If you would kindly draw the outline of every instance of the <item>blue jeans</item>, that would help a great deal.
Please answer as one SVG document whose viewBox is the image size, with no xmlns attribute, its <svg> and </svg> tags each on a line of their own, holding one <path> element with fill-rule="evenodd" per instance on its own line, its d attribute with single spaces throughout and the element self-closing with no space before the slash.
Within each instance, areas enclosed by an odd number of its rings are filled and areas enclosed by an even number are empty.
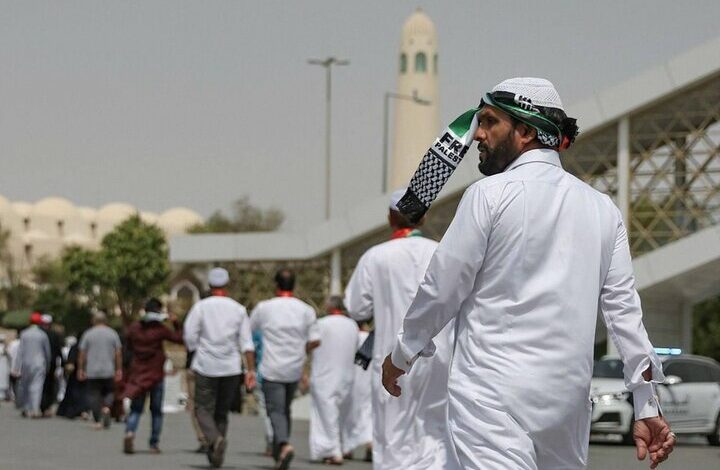
<svg viewBox="0 0 720 470">
<path fill-rule="evenodd" d="M 157 447 L 162 428 L 163 418 L 162 406 L 164 390 L 164 381 L 161 381 L 149 391 L 132 400 L 128 417 L 126 423 L 126 432 L 136 432 L 148 393 L 150 397 L 150 410 L 152 418 L 150 443 L 150 447 Z"/>
</svg>

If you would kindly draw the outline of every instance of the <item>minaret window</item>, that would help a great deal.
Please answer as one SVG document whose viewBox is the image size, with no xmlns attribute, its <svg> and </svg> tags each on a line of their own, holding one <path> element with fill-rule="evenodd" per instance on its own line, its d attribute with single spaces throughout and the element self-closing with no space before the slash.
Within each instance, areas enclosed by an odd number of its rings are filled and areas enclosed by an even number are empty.
<svg viewBox="0 0 720 470">
<path fill-rule="evenodd" d="M 423 52 L 418 52 L 415 56 L 415 72 L 418 72 L 423 73 L 427 71 L 427 57 L 425 53 Z"/>
<path fill-rule="evenodd" d="M 407 72 L 407 56 L 405 53 L 401 53 L 400 58 L 400 73 L 403 74 Z"/>
<path fill-rule="evenodd" d="M 436 54 L 434 54 L 433 61 L 433 71 L 436 76 L 438 72 L 438 55 Z"/>
</svg>

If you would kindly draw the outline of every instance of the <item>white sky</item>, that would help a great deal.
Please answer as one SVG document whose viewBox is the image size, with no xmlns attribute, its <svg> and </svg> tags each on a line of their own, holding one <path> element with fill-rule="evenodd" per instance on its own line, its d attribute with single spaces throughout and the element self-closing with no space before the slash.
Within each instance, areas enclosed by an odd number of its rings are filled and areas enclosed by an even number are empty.
<svg viewBox="0 0 720 470">
<path fill-rule="evenodd" d="M 324 218 L 324 70 L 306 65 L 306 58 L 337 55 L 352 62 L 334 72 L 333 205 L 335 214 L 380 191 L 383 92 L 395 89 L 401 25 L 418 5 L 434 19 L 439 41 L 441 123 L 478 102 L 483 92 L 502 79 L 519 75 L 547 77 L 553 81 L 568 105 L 717 36 L 720 1 L 679 2 L 675 0 L 609 1 L 456 0 L 452 1 L 212 1 L 0 1 L 0 194 L 12 200 L 34 201 L 47 196 L 64 196 L 79 205 L 97 206 L 114 201 L 126 201 L 144 210 L 161 211 L 174 206 L 187 206 L 206 216 L 246 194 L 259 206 L 275 206 L 287 213 L 286 229 L 295 230 Z"/>
</svg>

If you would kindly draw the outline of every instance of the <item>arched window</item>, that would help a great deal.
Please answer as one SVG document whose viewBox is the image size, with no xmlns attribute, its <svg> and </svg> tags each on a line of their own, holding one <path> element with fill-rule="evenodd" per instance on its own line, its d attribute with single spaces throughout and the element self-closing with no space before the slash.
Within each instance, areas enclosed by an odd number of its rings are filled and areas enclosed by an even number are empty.
<svg viewBox="0 0 720 470">
<path fill-rule="evenodd" d="M 407 72 L 407 57 L 405 53 L 401 53 L 400 58 L 400 73 L 403 74 Z"/>
<path fill-rule="evenodd" d="M 433 58 L 433 71 L 436 76 L 438 72 L 438 54 L 436 53 Z"/>
<path fill-rule="evenodd" d="M 425 53 L 423 52 L 418 52 L 415 56 L 415 72 L 418 72 L 423 73 L 427 71 L 427 58 Z"/>
</svg>

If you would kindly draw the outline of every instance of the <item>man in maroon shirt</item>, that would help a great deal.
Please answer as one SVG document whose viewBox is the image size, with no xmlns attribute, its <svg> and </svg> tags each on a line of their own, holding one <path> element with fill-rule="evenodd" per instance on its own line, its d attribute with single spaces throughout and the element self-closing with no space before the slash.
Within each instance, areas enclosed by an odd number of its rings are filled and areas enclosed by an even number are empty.
<svg viewBox="0 0 720 470">
<path fill-rule="evenodd" d="M 134 452 L 134 438 L 144 406 L 145 400 L 149 393 L 150 399 L 150 409 L 152 417 L 151 435 L 149 444 L 151 453 L 160 453 L 158 445 L 163 421 L 162 407 L 164 387 L 164 366 L 166 359 L 162 342 L 167 341 L 182 344 L 183 340 L 182 330 L 176 317 L 172 315 L 169 319 L 173 326 L 173 330 L 168 329 L 162 322 L 168 319 L 167 314 L 161 313 L 163 305 L 158 299 L 152 298 L 145 305 L 145 313 L 141 319 L 131 324 L 127 331 L 127 346 L 132 356 L 128 378 L 124 391 L 125 396 L 131 399 L 130 413 L 126 423 L 126 434 L 124 440 L 124 452 L 130 454 Z"/>
</svg>

